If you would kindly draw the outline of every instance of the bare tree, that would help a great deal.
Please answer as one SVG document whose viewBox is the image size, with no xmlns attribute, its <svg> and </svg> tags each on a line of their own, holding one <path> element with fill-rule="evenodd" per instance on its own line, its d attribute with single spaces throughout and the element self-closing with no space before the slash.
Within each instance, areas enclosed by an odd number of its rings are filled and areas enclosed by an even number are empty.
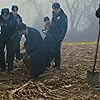
<svg viewBox="0 0 100 100">
<path fill-rule="evenodd" d="M 35 25 L 40 31 L 42 29 L 43 25 L 43 18 L 46 16 L 48 16 L 47 13 L 49 11 L 49 6 L 48 6 L 51 1 L 47 2 L 49 1 L 43 1 L 43 2 L 40 0 L 30 0 L 33 5 L 34 9 L 36 12 L 37 17 L 35 18 L 35 22 L 33 23 L 37 23 Z M 43 9 L 43 6 L 46 6 L 47 9 Z M 46 13 L 44 13 L 45 11 Z"/>
<path fill-rule="evenodd" d="M 95 0 L 92 0 L 92 1 L 89 0 L 89 1 L 85 1 L 85 0 L 73 0 L 71 5 L 71 3 L 70 4 L 68 0 L 65 0 L 67 6 L 69 10 L 69 13 L 70 13 L 70 30 L 72 34 L 73 32 L 77 32 L 78 31 L 78 26 L 80 24 L 81 19 L 85 13 L 91 6 Z M 86 2 L 84 6 L 84 2 Z M 81 4 L 81 7 L 80 4 Z M 81 11 L 80 11 L 81 8 Z M 86 4 L 86 3 L 88 3 Z M 83 5 L 82 4 L 83 4 Z M 82 7 L 83 6 L 83 7 Z"/>
</svg>

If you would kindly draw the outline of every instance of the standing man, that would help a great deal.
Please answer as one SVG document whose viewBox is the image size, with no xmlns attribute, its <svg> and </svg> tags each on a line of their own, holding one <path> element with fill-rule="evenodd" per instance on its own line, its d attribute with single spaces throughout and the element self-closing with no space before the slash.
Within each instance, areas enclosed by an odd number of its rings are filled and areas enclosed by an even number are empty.
<svg viewBox="0 0 100 100">
<path fill-rule="evenodd" d="M 18 24 L 22 22 L 22 18 L 21 17 L 18 13 L 18 6 L 17 5 L 13 5 L 12 8 L 11 16 L 12 14 L 15 18 L 16 17 L 17 21 L 17 25 Z M 21 60 L 22 59 L 22 55 L 20 53 L 20 44 L 21 36 L 18 36 L 19 40 L 18 44 L 16 48 L 16 52 L 15 56 L 16 54 L 16 59 Z"/>
<path fill-rule="evenodd" d="M 49 28 L 48 33 L 48 34 L 45 39 L 45 42 L 47 45 L 48 50 L 51 52 L 51 48 L 53 48 L 54 52 L 55 64 L 55 66 L 58 70 L 60 67 L 60 49 L 61 43 L 63 40 L 65 36 L 67 29 L 68 20 L 66 15 L 62 9 L 60 8 L 60 4 L 58 3 L 54 3 L 52 6 L 53 11 L 52 14 L 52 22 Z"/>
<path fill-rule="evenodd" d="M 45 52 L 43 50 L 43 45 L 42 47 L 43 40 L 42 36 L 41 36 L 39 31 L 33 28 L 29 27 L 28 27 L 23 23 L 19 23 L 17 27 L 17 32 L 18 30 L 19 35 L 25 35 L 26 39 L 25 46 L 26 51 L 28 55 L 27 57 L 28 57 L 29 60 L 30 58 L 31 64 L 28 69 L 31 69 L 28 71 L 32 71 L 29 73 L 31 73 L 31 77 L 34 78 L 38 77 L 39 75 L 43 73 L 45 69 L 45 64 L 46 66 L 45 62 L 46 56 L 45 57 Z"/>
<path fill-rule="evenodd" d="M 0 30 L 1 28 L 0 32 L 1 30 L 0 35 L 0 71 L 5 71 L 6 69 L 5 58 L 5 54 L 4 49 L 6 45 L 6 50 L 7 54 L 6 58 L 7 56 L 8 68 L 8 72 L 11 74 L 15 73 L 13 71 L 13 64 L 15 51 L 16 45 L 16 38 L 15 40 L 16 34 L 16 29 L 17 21 L 15 17 L 11 16 L 8 8 L 3 8 L 5 9 L 2 9 L 0 17 Z"/>
</svg>

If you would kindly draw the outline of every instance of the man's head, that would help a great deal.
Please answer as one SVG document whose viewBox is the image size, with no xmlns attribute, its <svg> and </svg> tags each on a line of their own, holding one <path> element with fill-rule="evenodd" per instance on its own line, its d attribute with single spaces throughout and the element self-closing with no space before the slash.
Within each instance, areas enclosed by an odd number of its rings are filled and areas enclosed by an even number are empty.
<svg viewBox="0 0 100 100">
<path fill-rule="evenodd" d="M 17 5 L 13 5 L 12 8 L 12 12 L 13 14 L 17 14 L 18 10 L 18 6 Z"/>
<path fill-rule="evenodd" d="M 24 35 L 26 32 L 27 27 L 26 24 L 22 23 L 19 23 L 17 26 L 17 31 L 19 34 L 20 35 Z"/>
<path fill-rule="evenodd" d="M 61 10 L 60 8 L 60 4 L 58 3 L 54 3 L 52 6 L 52 8 L 55 14 L 59 14 Z"/>
<path fill-rule="evenodd" d="M 3 18 L 3 19 L 8 20 L 10 13 L 8 8 L 4 8 L 3 10 L 2 8 L 1 15 Z"/>
<path fill-rule="evenodd" d="M 44 23 L 46 24 L 50 24 L 50 18 L 48 17 L 44 17 Z"/>
</svg>

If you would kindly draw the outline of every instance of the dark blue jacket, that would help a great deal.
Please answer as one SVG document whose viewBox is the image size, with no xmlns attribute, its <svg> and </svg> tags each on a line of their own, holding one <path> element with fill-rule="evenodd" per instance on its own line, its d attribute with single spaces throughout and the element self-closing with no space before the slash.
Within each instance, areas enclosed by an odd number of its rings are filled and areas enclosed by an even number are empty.
<svg viewBox="0 0 100 100">
<path fill-rule="evenodd" d="M 28 27 L 28 34 L 26 33 L 25 35 L 26 39 L 25 46 L 26 50 L 28 53 L 32 53 L 38 50 L 39 49 L 40 51 L 41 47 L 42 44 L 43 40 L 43 39 L 39 31 L 33 28 Z"/>
<path fill-rule="evenodd" d="M 5 20 L 1 17 L 3 16 L 0 16 L 0 24 L 1 30 L 0 39 L 3 39 L 8 40 L 13 37 L 13 36 L 16 32 L 17 21 L 16 18 L 10 15 L 8 19 L 9 20 Z"/>
<path fill-rule="evenodd" d="M 28 27 L 28 31 L 25 35 L 26 39 L 26 43 L 25 44 L 27 53 L 30 55 L 31 65 L 32 66 L 30 66 L 32 71 L 33 77 L 36 77 L 44 72 L 45 69 L 47 56 L 46 56 L 42 45 L 43 39 L 41 36 L 39 31 L 33 28 Z"/>
<path fill-rule="evenodd" d="M 15 16 L 11 13 L 13 12 L 9 13 L 11 14 L 11 16 L 16 17 L 17 23 L 17 24 L 21 22 L 22 22 L 22 17 L 18 14 Z M 18 33 L 16 32 L 18 36 L 16 37 L 18 38 L 17 41 L 18 39 L 20 43 L 20 41 L 22 36 L 18 35 Z"/>
<path fill-rule="evenodd" d="M 18 23 L 21 22 L 22 22 L 22 17 L 18 14 L 15 16 L 11 13 L 13 12 L 9 13 L 13 16 L 16 17 Z"/>
<path fill-rule="evenodd" d="M 56 15 L 56 13 L 55 15 L 53 11 L 53 13 L 52 22 L 49 28 L 49 32 L 48 30 L 49 34 L 50 34 L 54 36 L 56 38 L 54 39 L 58 39 L 56 40 L 61 42 L 63 39 L 65 35 L 67 30 L 67 25 L 68 27 L 67 23 L 68 25 L 68 20 L 66 15 L 65 14 L 61 8 L 61 12 L 60 13 Z"/>
</svg>

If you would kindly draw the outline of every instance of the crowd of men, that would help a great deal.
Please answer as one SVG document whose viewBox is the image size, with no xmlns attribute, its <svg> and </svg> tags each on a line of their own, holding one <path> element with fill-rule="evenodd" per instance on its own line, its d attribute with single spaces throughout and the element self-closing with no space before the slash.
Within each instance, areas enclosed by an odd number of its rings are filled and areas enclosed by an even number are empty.
<svg viewBox="0 0 100 100">
<path fill-rule="evenodd" d="M 46 35 L 44 39 L 42 37 L 39 31 L 36 29 L 28 26 L 22 22 L 22 18 L 21 17 L 18 13 L 18 7 L 17 5 L 13 5 L 12 8 L 12 12 L 9 12 L 9 8 L 4 8 L 1 10 L 0 21 L 0 72 L 3 72 L 7 70 L 8 73 L 12 75 L 13 73 L 14 75 L 14 69 L 13 65 L 14 59 L 15 58 L 19 60 L 23 59 L 28 58 L 31 64 L 30 69 L 31 77 L 34 78 L 35 78 L 42 74 L 46 69 L 46 67 L 50 67 L 51 66 L 51 62 L 54 62 L 54 66 L 56 69 L 60 69 L 60 49 L 61 43 L 63 40 L 65 36 L 67 29 L 68 20 L 66 15 L 62 9 L 61 8 L 59 3 L 54 3 L 52 6 L 53 11 L 52 12 L 52 19 L 51 21 L 49 17 L 45 17 L 44 19 L 44 23 L 45 23 L 43 30 L 42 28 L 43 33 Z M 26 51 L 26 55 L 22 56 L 24 55 L 20 53 L 20 43 L 22 36 L 23 35 L 24 35 L 26 39 L 25 43 L 24 44 L 24 48 Z"/>
</svg>

